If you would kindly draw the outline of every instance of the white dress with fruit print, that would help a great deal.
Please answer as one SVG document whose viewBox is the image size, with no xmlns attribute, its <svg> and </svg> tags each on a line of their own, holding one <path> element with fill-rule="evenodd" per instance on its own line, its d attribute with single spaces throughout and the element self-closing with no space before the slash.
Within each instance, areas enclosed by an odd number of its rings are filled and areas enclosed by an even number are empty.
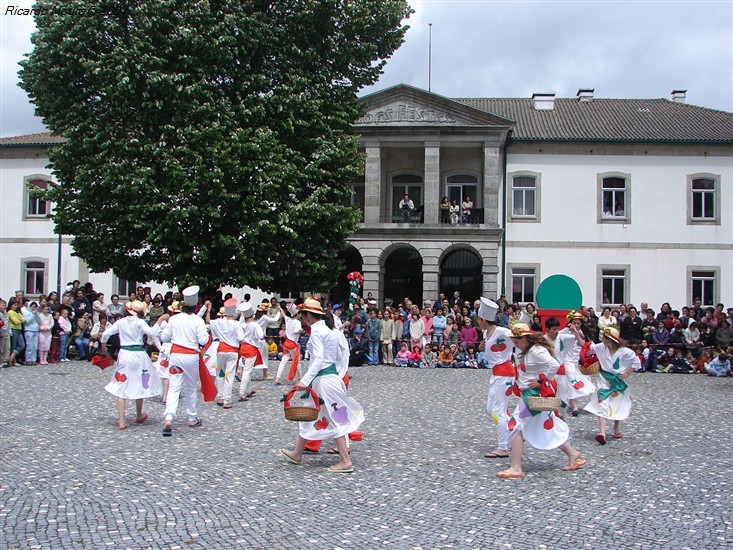
<svg viewBox="0 0 733 550">
<path fill-rule="evenodd" d="M 569 426 L 557 416 L 556 411 L 539 412 L 529 411 L 523 398 L 518 404 L 511 416 L 508 423 L 508 428 L 513 436 L 519 435 L 523 436 L 526 442 L 536 449 L 545 450 L 555 449 L 565 443 L 569 436 Z M 545 348 L 535 345 L 522 357 L 518 358 L 519 364 L 517 370 L 518 378 L 517 382 L 521 392 L 527 391 L 529 383 L 538 380 L 541 374 L 550 380 L 554 379 L 560 364 Z"/>
<path fill-rule="evenodd" d="M 581 373 L 578 367 L 581 348 L 571 330 L 565 327 L 558 335 L 558 339 L 562 338 L 564 334 L 572 335 L 572 340 L 568 339 L 562 339 L 563 347 L 561 351 L 567 379 L 569 385 L 568 394 L 568 399 L 577 399 L 592 394 L 596 389 L 591 377 Z"/>
<path fill-rule="evenodd" d="M 144 349 L 144 335 L 152 337 L 151 328 L 142 320 L 133 315 L 120 319 L 105 331 L 101 340 L 105 344 L 111 335 L 119 333 L 120 343 L 120 350 L 112 379 L 105 388 L 109 392 L 118 397 L 126 399 L 136 399 L 153 397 L 161 394 L 162 386 L 157 370 L 153 365 L 148 354 Z M 124 349 L 127 347 L 138 347 L 142 350 Z"/>
</svg>

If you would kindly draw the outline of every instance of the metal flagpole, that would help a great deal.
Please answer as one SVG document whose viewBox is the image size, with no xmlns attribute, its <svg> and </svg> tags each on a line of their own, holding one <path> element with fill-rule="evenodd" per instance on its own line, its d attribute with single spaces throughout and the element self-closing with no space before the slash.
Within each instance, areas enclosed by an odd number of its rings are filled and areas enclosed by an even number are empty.
<svg viewBox="0 0 733 550">
<path fill-rule="evenodd" d="M 432 48 L 432 23 L 429 23 L 429 68 L 428 81 L 429 79 L 428 86 L 428 90 L 431 91 L 431 80 Z"/>
</svg>

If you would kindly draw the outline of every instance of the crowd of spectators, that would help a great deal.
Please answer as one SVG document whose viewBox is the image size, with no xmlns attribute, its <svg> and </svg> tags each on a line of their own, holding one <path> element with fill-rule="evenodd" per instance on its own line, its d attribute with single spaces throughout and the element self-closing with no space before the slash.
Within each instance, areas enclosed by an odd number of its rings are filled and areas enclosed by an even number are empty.
<svg viewBox="0 0 733 550">
<path fill-rule="evenodd" d="M 465 300 L 455 291 L 450 299 L 442 293 L 435 299 L 419 305 L 406 298 L 399 304 L 387 303 L 381 310 L 370 292 L 351 306 L 335 304 L 328 306 L 339 318 L 350 345 L 350 366 L 379 364 L 419 368 L 488 368 L 480 344 L 482 338 L 476 319 L 478 302 Z M 73 281 L 60 298 L 55 291 L 32 302 L 19 291 L 7 301 L 0 299 L 0 365 L 5 366 L 69 361 L 69 355 L 80 360 L 90 360 L 99 350 L 99 340 L 106 327 L 123 316 L 126 301 L 142 300 L 149 306 L 144 319 L 152 326 L 168 309 L 174 298 L 174 292 L 152 295 L 149 289 L 141 286 L 128 296 L 111 295 L 108 303 L 104 294 L 95 291 L 90 282 L 82 286 L 79 281 Z M 608 326 L 617 326 L 625 343 L 636 351 L 647 372 L 710 372 L 730 374 L 730 357 L 733 351 L 733 307 L 725 309 L 723 304 L 703 308 L 697 300 L 694 305 L 675 310 L 666 301 L 656 312 L 643 302 L 637 307 L 631 304 L 602 308 L 599 316 L 592 307 L 581 307 L 584 317 L 583 332 L 588 340 L 598 342 L 600 330 Z M 532 303 L 521 305 L 508 302 L 503 295 L 496 300 L 501 309 L 497 321 L 502 327 L 522 318 L 536 331 L 542 331 L 541 319 Z M 266 330 L 270 359 L 281 357 L 284 338 L 284 319 L 269 324 Z M 215 292 L 201 297 L 216 312 L 230 296 Z M 281 303 L 274 297 L 261 303 L 259 309 L 275 319 Z M 308 335 L 301 334 L 301 352 L 305 358 Z"/>
</svg>

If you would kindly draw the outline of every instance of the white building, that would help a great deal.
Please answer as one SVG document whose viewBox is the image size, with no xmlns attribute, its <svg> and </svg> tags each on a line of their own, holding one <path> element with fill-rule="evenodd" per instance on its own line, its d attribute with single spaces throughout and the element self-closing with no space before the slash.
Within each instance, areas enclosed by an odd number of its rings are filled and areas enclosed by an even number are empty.
<svg viewBox="0 0 733 550">
<path fill-rule="evenodd" d="M 438 292 L 460 291 L 465 298 L 505 293 L 510 300 L 533 302 L 538 284 L 552 274 L 566 274 L 580 283 L 586 305 L 648 302 L 655 309 L 668 300 L 676 309 L 700 297 L 705 305 L 733 301 L 733 114 L 685 104 L 685 92 L 674 91 L 672 99 L 622 100 L 593 98 L 593 90 L 580 90 L 576 98 L 556 98 L 550 94 L 537 94 L 531 98 L 449 99 L 402 84 L 361 98 L 366 114 L 354 124 L 366 154 L 365 179 L 354 183 L 353 203 L 362 210 L 363 220 L 344 255 L 346 267 L 332 298 L 342 300 L 346 294 L 345 273 L 358 269 L 365 273 L 364 290 L 379 300 L 436 299 Z M 47 134 L 0 139 L 2 198 L 0 226 L 0 294 L 16 290 L 54 290 L 59 256 L 63 283 L 75 279 L 92 281 L 98 290 L 126 290 L 126 282 L 109 275 L 90 274 L 81 260 L 71 257 L 67 238 L 61 250 L 41 204 L 29 197 L 25 186 L 49 180 L 45 150 L 55 141 Z M 458 224 L 445 223 L 438 205 L 444 195 L 460 203 L 469 195 L 474 203 L 469 217 L 460 215 Z M 416 206 L 404 224 L 398 202 L 407 192 Z"/>
</svg>

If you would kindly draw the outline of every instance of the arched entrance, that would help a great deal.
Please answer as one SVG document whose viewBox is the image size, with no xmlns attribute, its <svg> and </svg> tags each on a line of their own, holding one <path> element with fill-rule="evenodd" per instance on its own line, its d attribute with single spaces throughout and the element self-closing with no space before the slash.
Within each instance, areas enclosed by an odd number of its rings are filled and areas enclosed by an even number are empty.
<svg viewBox="0 0 733 550">
<path fill-rule="evenodd" d="M 384 299 L 391 299 L 394 305 L 401 303 L 407 295 L 413 303 L 422 304 L 423 285 L 422 258 L 419 252 L 415 248 L 405 246 L 392 251 L 387 257 L 384 263 Z"/>
<path fill-rule="evenodd" d="M 329 300 L 333 303 L 340 303 L 346 309 L 350 292 L 349 282 L 346 277 L 348 273 L 355 271 L 363 271 L 363 260 L 361 255 L 357 249 L 353 246 L 347 245 L 345 249 L 339 253 L 338 258 L 344 262 L 344 266 L 338 275 L 337 284 L 333 287 L 329 293 Z"/>
<path fill-rule="evenodd" d="M 472 303 L 482 295 L 483 284 L 482 277 L 482 259 L 475 253 L 466 249 L 456 249 L 446 254 L 441 262 L 440 271 L 439 289 L 448 297 L 452 296 L 454 291 L 458 290 L 462 299 Z"/>
</svg>

